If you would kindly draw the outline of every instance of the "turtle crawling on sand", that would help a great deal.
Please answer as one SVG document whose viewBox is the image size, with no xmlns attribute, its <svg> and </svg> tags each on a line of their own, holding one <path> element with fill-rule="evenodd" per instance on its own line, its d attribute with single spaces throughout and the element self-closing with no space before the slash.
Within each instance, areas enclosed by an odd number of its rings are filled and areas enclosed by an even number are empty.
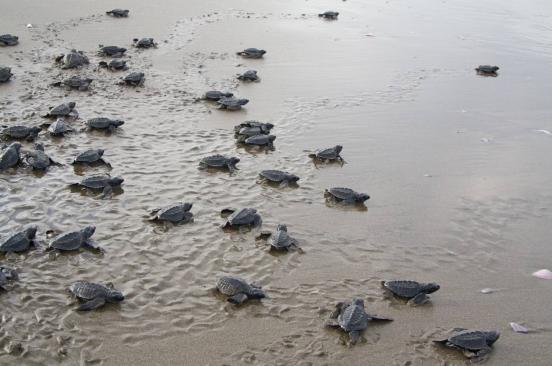
<svg viewBox="0 0 552 366">
<path fill-rule="evenodd" d="M 288 251 L 294 249 L 299 249 L 297 242 L 294 238 L 289 235 L 287 229 L 287 225 L 279 224 L 276 229 L 274 233 L 268 232 L 262 232 L 258 238 L 265 239 L 269 239 L 270 249 L 276 251 Z"/>
<path fill-rule="evenodd" d="M 51 86 L 58 87 L 62 87 L 62 86 L 69 90 L 74 89 L 76 89 L 80 91 L 86 91 L 88 90 L 91 83 L 92 83 L 93 79 L 89 78 L 83 78 L 76 76 L 72 76 L 72 77 L 59 82 L 52 83 Z"/>
<path fill-rule="evenodd" d="M 261 135 L 257 135 L 246 138 L 244 142 L 247 145 L 263 146 L 272 147 L 274 142 L 277 136 L 271 135 L 259 134 Z"/>
<path fill-rule="evenodd" d="M 108 11 L 106 11 L 106 14 L 117 18 L 124 17 L 128 17 L 129 11 L 130 10 L 122 9 L 117 9 L 119 8 Z"/>
<path fill-rule="evenodd" d="M 476 70 L 478 74 L 486 76 L 497 76 L 497 72 L 499 69 L 499 67 L 498 66 L 486 65 L 481 65 L 474 69 Z"/>
<path fill-rule="evenodd" d="M 105 198 L 113 192 L 113 188 L 121 186 L 124 181 L 124 179 L 120 177 L 112 177 L 107 174 L 105 175 L 96 175 L 90 176 L 84 179 L 79 183 L 72 184 L 72 186 L 77 187 L 81 187 L 97 191 L 102 191 L 101 198 Z"/>
<path fill-rule="evenodd" d="M 369 314 L 365 312 L 364 301 L 359 298 L 353 298 L 352 302 L 339 302 L 336 306 L 334 311 L 330 314 L 330 318 L 324 326 L 332 328 L 339 328 L 348 333 L 349 335 L 351 344 L 356 344 L 360 338 L 362 332 L 367 328 L 370 321 L 392 321 L 392 319 Z"/>
<path fill-rule="evenodd" d="M 237 140 L 238 143 L 243 143 L 247 138 L 258 135 L 263 134 L 268 135 L 274 126 L 273 124 L 269 123 L 265 123 L 257 121 L 252 120 L 250 121 L 246 121 L 234 127 L 234 136 Z"/>
<path fill-rule="evenodd" d="M 222 216 L 230 215 L 226 217 L 227 221 L 223 226 L 224 229 L 237 229 L 241 227 L 245 227 L 249 228 L 261 226 L 262 222 L 261 216 L 258 214 L 256 209 L 250 208 L 234 209 L 228 208 L 221 211 Z"/>
<path fill-rule="evenodd" d="M 112 71 L 121 70 L 127 70 L 128 68 L 126 64 L 126 61 L 121 59 L 113 59 L 108 63 L 104 61 L 99 62 L 99 67 L 104 68 L 105 68 Z"/>
<path fill-rule="evenodd" d="M 145 74 L 141 72 L 133 72 L 122 78 L 122 79 L 119 83 L 120 85 L 137 86 L 141 86 L 144 84 L 145 78 Z"/>
<path fill-rule="evenodd" d="M 74 160 L 71 164 L 92 164 L 99 163 L 104 164 L 108 166 L 112 166 L 103 159 L 104 149 L 89 149 L 79 154 Z"/>
<path fill-rule="evenodd" d="M 260 79 L 257 74 L 257 71 L 253 70 L 248 70 L 242 74 L 238 75 L 237 79 L 244 81 L 255 82 L 260 81 Z"/>
<path fill-rule="evenodd" d="M 18 232 L 14 234 L 6 240 L 0 245 L 0 252 L 8 253 L 11 252 L 21 252 L 25 251 L 29 249 L 31 245 L 36 245 L 35 238 L 36 238 L 37 226 L 33 225 L 23 230 Z"/>
<path fill-rule="evenodd" d="M 13 75 L 11 72 L 11 68 L 10 67 L 0 66 L 0 83 L 8 82 Z"/>
<path fill-rule="evenodd" d="M 434 340 L 435 343 L 439 343 L 451 348 L 460 349 L 466 357 L 470 359 L 471 362 L 481 362 L 486 360 L 490 354 L 492 345 L 499 339 L 500 335 L 498 331 L 489 331 L 469 330 L 462 328 L 455 328 L 450 336 L 445 339 L 438 340 Z"/>
<path fill-rule="evenodd" d="M 58 118 L 57 120 L 48 127 L 48 132 L 53 136 L 62 136 L 66 133 L 68 132 L 72 132 L 73 130 L 65 121 L 63 118 Z"/>
<path fill-rule="evenodd" d="M 5 170 L 9 168 L 14 167 L 20 162 L 21 158 L 20 154 L 21 144 L 17 142 L 14 142 L 3 149 L 0 153 L 0 171 Z"/>
<path fill-rule="evenodd" d="M 18 37 L 10 34 L 3 34 L 5 35 L 0 35 L 0 46 L 14 46 L 18 44 Z"/>
<path fill-rule="evenodd" d="M 14 139 L 18 140 L 25 139 L 28 141 L 32 141 L 36 139 L 41 129 L 40 127 L 31 127 L 20 125 L 17 125 L 8 127 L 1 131 L 2 136 L 7 139 Z"/>
<path fill-rule="evenodd" d="M 95 226 L 88 226 L 81 230 L 64 233 L 57 236 L 49 245 L 49 249 L 55 249 L 63 251 L 67 251 L 76 250 L 84 246 L 90 247 L 94 249 L 98 249 L 98 246 L 90 239 L 94 233 L 96 228 Z"/>
<path fill-rule="evenodd" d="M 15 269 L 5 266 L 0 265 L 0 289 L 6 291 L 8 290 L 6 286 L 10 281 L 15 281 L 19 279 L 18 273 Z"/>
<path fill-rule="evenodd" d="M 262 179 L 266 181 L 276 183 L 281 183 L 292 184 L 297 182 L 300 178 L 293 174 L 278 170 L 264 170 L 259 174 Z"/>
<path fill-rule="evenodd" d="M 407 299 L 409 304 L 416 305 L 426 304 L 429 300 L 428 294 L 438 291 L 441 287 L 435 283 L 421 283 L 414 281 L 396 280 L 398 281 L 382 281 L 382 286 L 394 295 L 400 298 Z"/>
<path fill-rule="evenodd" d="M 331 11 L 326 11 L 326 12 L 318 14 L 318 16 L 329 20 L 334 20 L 338 18 L 339 12 Z"/>
<path fill-rule="evenodd" d="M 123 125 L 125 121 L 119 120 L 118 120 L 102 117 L 97 117 L 99 118 L 94 118 L 90 119 L 86 122 L 87 126 L 91 129 L 105 130 L 109 132 L 112 132 L 117 128 Z"/>
<path fill-rule="evenodd" d="M 211 90 L 213 91 L 207 91 L 203 97 L 203 99 L 213 101 L 217 101 L 224 97 L 224 98 L 228 98 L 233 97 L 233 93 L 217 91 L 215 90 Z"/>
<path fill-rule="evenodd" d="M 309 154 L 309 158 L 321 161 L 328 161 L 330 162 L 335 161 L 339 161 L 343 163 L 343 160 L 340 154 L 343 148 L 344 147 L 340 145 L 336 145 L 336 146 L 329 148 L 317 150 L 313 154 Z"/>
<path fill-rule="evenodd" d="M 248 48 L 244 50 L 236 53 L 239 55 L 243 57 L 248 58 L 258 59 L 263 57 L 266 52 L 265 50 L 254 48 Z"/>
<path fill-rule="evenodd" d="M 77 281 L 70 285 L 69 290 L 79 301 L 84 302 L 76 309 L 80 311 L 94 310 L 108 303 L 118 303 L 123 301 L 124 297 L 122 293 L 110 287 L 99 284 L 86 281 Z"/>
<path fill-rule="evenodd" d="M 45 170 L 51 165 L 60 165 L 60 164 L 51 159 L 44 151 L 44 147 L 41 143 L 36 143 L 34 151 L 30 151 L 26 154 L 25 159 L 28 165 L 30 165 L 33 169 L 38 170 Z"/>
<path fill-rule="evenodd" d="M 193 215 L 190 211 L 193 205 L 192 203 L 179 203 L 171 205 L 165 207 L 152 210 L 151 214 L 153 215 L 150 221 L 167 221 L 173 223 L 188 223 L 193 221 Z"/>
<path fill-rule="evenodd" d="M 219 106 L 219 109 L 231 110 L 231 111 L 235 110 L 239 110 L 245 105 L 249 102 L 249 100 L 244 98 L 226 97 L 221 97 L 217 102 Z"/>
<path fill-rule="evenodd" d="M 228 297 L 227 301 L 233 304 L 238 305 L 243 303 L 247 300 L 254 299 L 261 299 L 266 297 L 265 293 L 258 286 L 251 284 L 240 278 L 231 276 L 223 276 L 217 280 L 216 287 L 218 291 Z"/>
<path fill-rule="evenodd" d="M 144 38 L 140 39 L 136 38 L 134 40 L 133 38 L 133 43 L 136 48 L 146 48 L 157 47 L 157 43 L 155 43 L 153 38 Z"/>
<path fill-rule="evenodd" d="M 83 51 L 78 51 L 74 49 L 67 54 L 68 55 L 62 54 L 55 58 L 55 62 L 62 64 L 62 69 L 67 69 L 78 68 L 89 64 L 89 58 L 84 55 Z"/>
<path fill-rule="evenodd" d="M 235 165 L 241 160 L 236 157 L 226 157 L 222 155 L 216 154 L 218 155 L 213 155 L 202 159 L 199 164 L 201 170 L 202 169 L 211 168 L 228 169 L 231 173 L 238 169 Z"/>
<path fill-rule="evenodd" d="M 99 45 L 99 49 L 98 54 L 101 56 L 118 57 L 122 57 L 123 55 L 127 50 L 126 48 L 115 46 L 107 46 Z"/>
<path fill-rule="evenodd" d="M 42 117 L 49 118 L 54 118 L 65 117 L 76 116 L 77 114 L 76 109 L 75 111 L 76 103 L 74 102 L 67 102 L 69 103 L 64 103 L 50 109 L 50 111 L 45 115 Z"/>
<path fill-rule="evenodd" d="M 359 193 L 349 188 L 338 187 L 334 187 L 326 190 L 324 195 L 328 200 L 332 200 L 349 204 L 362 204 L 371 197 L 364 193 Z"/>
</svg>

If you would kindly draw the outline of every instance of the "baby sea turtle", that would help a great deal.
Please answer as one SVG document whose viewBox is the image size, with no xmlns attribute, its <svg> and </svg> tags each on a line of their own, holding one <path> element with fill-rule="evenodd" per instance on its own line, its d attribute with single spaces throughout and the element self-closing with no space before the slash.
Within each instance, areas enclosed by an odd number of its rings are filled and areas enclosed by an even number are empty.
<svg viewBox="0 0 552 366">
<path fill-rule="evenodd" d="M 16 270 L 12 268 L 0 265 L 0 289 L 6 291 L 9 289 L 5 286 L 10 282 L 8 281 L 13 281 L 18 280 L 19 276 Z"/>
<path fill-rule="evenodd" d="M 415 281 L 395 280 L 397 281 L 382 281 L 382 286 L 396 296 L 400 298 L 407 299 L 410 304 L 416 305 L 420 305 L 428 302 L 429 300 L 428 294 L 435 292 L 441 288 L 437 283 L 419 283 Z"/>
<path fill-rule="evenodd" d="M 332 328 L 340 328 L 349 334 L 351 344 L 356 344 L 360 338 L 361 332 L 367 328 L 370 321 L 393 321 L 391 319 L 365 313 L 364 302 L 361 298 L 353 298 L 352 303 L 344 302 L 339 302 L 336 306 L 335 310 L 330 315 L 330 320 L 326 322 L 325 326 Z"/>
<path fill-rule="evenodd" d="M 51 165 L 60 165 L 51 159 L 44 151 L 44 145 L 37 143 L 39 144 L 35 144 L 35 150 L 27 153 L 25 159 L 27 163 L 35 170 L 45 170 Z"/>
<path fill-rule="evenodd" d="M 314 152 L 316 153 L 310 154 L 309 153 L 309 157 L 313 159 L 327 161 L 339 161 L 343 162 L 343 160 L 340 154 L 343 148 L 341 145 L 337 145 L 331 148 L 321 149 Z"/>
<path fill-rule="evenodd" d="M 78 182 L 72 185 L 78 187 L 83 187 L 91 190 L 102 191 L 102 195 L 101 198 L 104 198 L 111 194 L 113 190 L 113 187 L 117 187 L 121 185 L 124 181 L 124 179 L 120 177 L 112 177 L 109 175 L 94 175 L 84 178 L 79 184 Z"/>
<path fill-rule="evenodd" d="M 248 48 L 244 50 L 236 53 L 239 55 L 246 58 L 252 58 L 257 59 L 262 58 L 266 51 L 261 49 L 253 48 Z"/>
<path fill-rule="evenodd" d="M 331 11 L 326 11 L 326 12 L 318 14 L 319 17 L 322 17 L 326 19 L 333 20 L 337 19 L 339 12 Z"/>
<path fill-rule="evenodd" d="M 242 106 L 246 105 L 249 101 L 248 99 L 231 97 L 221 97 L 217 102 L 219 106 L 219 109 L 234 110 L 238 110 L 242 108 Z"/>
<path fill-rule="evenodd" d="M 18 44 L 18 37 L 10 34 L 3 34 L 5 35 L 0 35 L 0 46 L 14 46 Z"/>
<path fill-rule="evenodd" d="M 49 118 L 53 118 L 64 117 L 75 116 L 76 114 L 76 109 L 75 111 L 76 103 L 74 102 L 67 102 L 69 103 L 64 103 L 52 108 L 51 109 L 47 114 L 42 117 Z"/>
<path fill-rule="evenodd" d="M 99 67 L 106 68 L 109 70 L 113 71 L 118 70 L 127 70 L 128 68 L 126 64 L 126 61 L 121 59 L 113 59 L 108 63 L 104 61 L 99 62 Z"/>
<path fill-rule="evenodd" d="M 107 46 L 99 45 L 99 49 L 98 53 L 100 56 L 119 57 L 123 56 L 123 55 L 127 50 L 128 49 L 116 46 Z"/>
<path fill-rule="evenodd" d="M 111 165 L 103 159 L 104 150 L 102 149 L 89 149 L 79 154 L 74 160 L 72 164 L 87 164 L 102 163 L 109 166 Z"/>
<path fill-rule="evenodd" d="M 151 214 L 154 216 L 150 219 L 153 221 L 167 221 L 173 223 L 188 223 L 193 221 L 193 215 L 190 211 L 193 205 L 192 203 L 177 203 L 163 208 L 159 208 L 152 211 Z"/>
<path fill-rule="evenodd" d="M 141 72 L 132 72 L 123 78 L 119 84 L 123 85 L 134 86 L 141 86 L 144 84 L 145 78 L 145 74 Z"/>
<path fill-rule="evenodd" d="M 8 82 L 13 75 L 11 72 L 11 68 L 3 66 L 0 66 L 0 83 Z"/>
<path fill-rule="evenodd" d="M 498 331 L 489 331 L 469 330 L 462 328 L 455 328 L 450 336 L 446 339 L 436 340 L 434 342 L 442 344 L 448 347 L 461 350 L 466 357 L 470 359 L 471 362 L 478 362 L 485 361 L 488 357 L 490 353 L 492 345 L 499 339 L 500 335 Z"/>
<path fill-rule="evenodd" d="M 21 144 L 17 142 L 14 142 L 0 152 L 0 170 L 4 170 L 16 166 L 20 161 L 20 154 Z"/>
<path fill-rule="evenodd" d="M 325 190 L 324 196 L 328 199 L 331 199 L 345 203 L 352 204 L 363 203 L 371 197 L 364 193 L 359 193 L 349 188 L 336 187 Z"/>
<path fill-rule="evenodd" d="M 156 47 L 157 45 L 157 43 L 155 43 L 153 38 L 144 38 L 140 39 L 136 38 L 132 40 L 134 41 L 133 42 L 134 46 L 138 48 L 147 48 Z"/>
<path fill-rule="evenodd" d="M 297 182 L 300 178 L 293 174 L 278 170 L 264 170 L 259 173 L 260 177 L 269 182 L 279 183 L 283 183 L 292 184 Z"/>
<path fill-rule="evenodd" d="M 0 246 L 0 252 L 8 253 L 9 252 L 22 252 L 28 250 L 31 245 L 36 245 L 35 241 L 37 229 L 37 226 L 32 225 L 21 231 L 16 233 L 3 242 Z"/>
<path fill-rule="evenodd" d="M 240 75 L 239 74 L 237 78 L 242 81 L 248 81 L 255 82 L 260 80 L 260 79 L 257 74 L 257 71 L 253 70 L 249 70 Z"/>
<path fill-rule="evenodd" d="M 72 132 L 73 130 L 65 121 L 63 118 L 58 118 L 57 120 L 48 127 L 48 132 L 53 136 L 62 136 L 66 133 L 68 132 Z"/>
<path fill-rule="evenodd" d="M 243 208 L 238 210 L 230 209 L 225 209 L 221 211 L 222 216 L 227 215 L 227 221 L 222 228 L 231 229 L 243 227 L 257 227 L 262 224 L 262 220 L 256 209 L 250 208 Z"/>
<path fill-rule="evenodd" d="M 258 286 L 251 284 L 240 278 L 231 276 L 223 276 L 217 280 L 216 287 L 218 291 L 228 297 L 227 302 L 238 305 L 250 299 L 261 299 L 266 297 L 265 293 Z"/>
<path fill-rule="evenodd" d="M 94 233 L 96 228 L 95 226 L 88 226 L 81 230 L 64 233 L 57 236 L 49 245 L 49 249 L 55 249 L 63 251 L 67 251 L 76 250 L 83 246 L 87 246 L 96 249 L 98 248 L 97 244 L 90 239 Z"/>
<path fill-rule="evenodd" d="M 269 134 L 274 125 L 270 123 L 264 123 L 257 121 L 246 121 L 234 127 L 234 132 L 235 132 L 234 136 L 237 140 L 238 143 L 244 143 L 247 138 L 258 135 L 263 134 Z"/>
<path fill-rule="evenodd" d="M 212 101 L 217 101 L 222 98 L 228 98 L 233 97 L 233 93 L 217 91 L 212 90 L 214 91 L 210 91 L 206 92 L 202 99 L 204 99 Z"/>
<path fill-rule="evenodd" d="M 110 287 L 99 284 L 86 281 L 77 281 L 70 285 L 69 290 L 79 301 L 84 302 L 76 309 L 80 311 L 94 310 L 108 303 L 118 303 L 123 301 L 124 297 L 122 293 Z"/>
<path fill-rule="evenodd" d="M 51 86 L 58 87 L 62 87 L 62 86 L 69 90 L 74 89 L 76 89 L 80 91 L 86 91 L 88 90 L 91 83 L 92 83 L 93 79 L 89 78 L 81 78 L 77 76 L 72 76 L 72 77 L 59 82 L 52 83 Z"/>
<path fill-rule="evenodd" d="M 25 139 L 31 141 L 37 138 L 38 134 L 42 129 L 39 127 L 30 127 L 19 125 L 8 127 L 2 130 L 2 134 L 5 138 L 12 139 Z"/>
<path fill-rule="evenodd" d="M 74 49 L 66 55 L 62 54 L 56 57 L 55 61 L 62 64 L 62 69 L 67 69 L 78 68 L 89 64 L 89 60 L 82 51 L 78 51 Z"/>
<path fill-rule="evenodd" d="M 499 69 L 499 67 L 497 66 L 485 65 L 481 65 L 474 69 L 476 70 L 478 74 L 482 75 L 491 76 L 497 76 L 497 72 Z"/>
<path fill-rule="evenodd" d="M 119 18 L 120 17 L 128 17 L 129 11 L 130 10 L 122 9 L 112 9 L 114 10 L 106 11 L 106 14 Z"/>
<path fill-rule="evenodd" d="M 238 169 L 235 165 L 241 160 L 236 157 L 226 157 L 222 155 L 218 155 L 213 155 L 202 159 L 199 164 L 201 169 L 210 168 L 227 168 L 231 172 Z"/>
<path fill-rule="evenodd" d="M 271 147 L 276 138 L 276 136 L 272 135 L 266 135 L 262 134 L 260 135 L 252 136 L 245 139 L 244 143 L 248 145 L 264 146 L 268 146 Z"/>
<path fill-rule="evenodd" d="M 264 235 L 266 236 L 270 235 L 269 245 L 271 246 L 271 250 L 278 251 L 288 251 L 292 249 L 299 249 L 297 245 L 297 241 L 289 235 L 287 229 L 287 225 L 279 224 L 276 229 L 274 233 L 266 234 Z"/>
<path fill-rule="evenodd" d="M 91 129 L 107 130 L 109 132 L 113 132 L 115 129 L 124 124 L 124 121 L 107 118 L 103 117 L 98 117 L 100 118 L 95 118 L 91 119 L 86 122 L 87 126 Z"/>
</svg>

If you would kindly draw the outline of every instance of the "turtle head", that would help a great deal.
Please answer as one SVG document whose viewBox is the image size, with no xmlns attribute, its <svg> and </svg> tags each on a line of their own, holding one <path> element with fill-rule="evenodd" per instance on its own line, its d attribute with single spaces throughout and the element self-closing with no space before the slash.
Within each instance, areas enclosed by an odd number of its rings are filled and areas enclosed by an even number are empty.
<svg viewBox="0 0 552 366">
<path fill-rule="evenodd" d="M 117 186 L 121 185 L 124 181 L 124 179 L 120 177 L 114 177 L 110 179 L 110 185 L 115 186 Z"/>
<path fill-rule="evenodd" d="M 353 305 L 363 307 L 364 309 L 364 300 L 360 298 L 354 298 L 352 302 Z"/>
<path fill-rule="evenodd" d="M 360 202 L 364 202 L 369 199 L 370 199 L 370 196 L 368 194 L 362 193 L 358 193 L 356 196 L 356 200 Z"/>
<path fill-rule="evenodd" d="M 102 62 L 99 62 L 99 67 L 107 68 L 108 67 L 108 63 L 104 61 L 100 61 Z"/>
<path fill-rule="evenodd" d="M 249 101 L 248 99 L 242 98 L 244 99 L 239 99 L 239 104 L 242 105 L 246 105 Z"/>
<path fill-rule="evenodd" d="M 35 238 L 38 227 L 34 225 L 33 225 L 29 227 L 25 230 L 25 235 L 28 239 L 32 239 L 31 240 Z"/>
<path fill-rule="evenodd" d="M 135 43 L 139 42 L 139 39 L 138 38 L 134 38 L 133 41 L 133 43 Z"/>
<path fill-rule="evenodd" d="M 424 293 L 429 294 L 437 291 L 440 289 L 440 285 L 439 285 L 436 283 L 428 283 L 424 285 Z"/>
<path fill-rule="evenodd" d="M 92 225 L 86 227 L 82 230 L 83 236 L 87 239 L 91 237 L 94 233 L 96 229 L 96 227 Z"/>
<path fill-rule="evenodd" d="M 76 103 L 74 102 L 69 102 L 68 105 L 70 108 L 70 109 L 74 109 L 76 105 Z"/>
<path fill-rule="evenodd" d="M 184 211 L 190 211 L 193 206 L 193 203 L 184 203 L 182 204 Z"/>
<path fill-rule="evenodd" d="M 293 174 L 288 174 L 287 180 L 292 183 L 295 183 L 301 178 Z"/>
<path fill-rule="evenodd" d="M 284 224 L 279 224 L 277 227 L 277 231 L 286 231 L 287 233 L 287 226 Z"/>
<path fill-rule="evenodd" d="M 492 346 L 499 338 L 500 337 L 500 333 L 496 331 L 487 331 L 489 332 L 485 332 L 486 338 L 486 343 L 489 345 L 487 346 Z"/>
<path fill-rule="evenodd" d="M 112 121 L 111 125 L 117 127 L 118 127 L 124 124 L 124 121 L 120 120 L 116 120 Z"/>
<path fill-rule="evenodd" d="M 253 299 L 261 299 L 266 297 L 265 293 L 262 290 L 262 289 L 256 287 L 252 287 L 251 291 L 248 297 L 248 298 Z"/>
<path fill-rule="evenodd" d="M 34 134 L 32 135 L 38 134 L 41 130 L 41 128 L 36 126 L 31 128 L 30 129 L 31 134 Z"/>
<path fill-rule="evenodd" d="M 263 130 L 264 129 L 269 131 L 275 126 L 271 123 L 265 123 L 264 126 Z"/>
<path fill-rule="evenodd" d="M 231 165 L 235 165 L 240 162 L 240 159 L 236 157 L 231 157 L 230 159 L 229 157 L 229 162 Z"/>
<path fill-rule="evenodd" d="M 262 55 L 263 55 L 267 52 L 266 51 L 261 49 L 260 51 L 259 49 L 259 53 Z"/>
<path fill-rule="evenodd" d="M 271 142 L 275 141 L 276 137 L 275 135 L 268 135 L 268 138 L 270 142 Z"/>
<path fill-rule="evenodd" d="M 341 150 L 342 152 L 343 146 L 341 145 L 337 145 L 334 147 L 334 151 L 335 150 L 337 154 L 340 154 Z"/>
<path fill-rule="evenodd" d="M 124 296 L 121 292 L 114 290 L 110 290 L 107 295 L 106 301 L 107 300 L 108 302 L 115 303 L 120 302 L 124 300 Z"/>
<path fill-rule="evenodd" d="M 97 149 L 97 151 L 96 149 L 97 153 L 100 157 L 103 156 L 104 152 L 104 149 Z"/>
</svg>

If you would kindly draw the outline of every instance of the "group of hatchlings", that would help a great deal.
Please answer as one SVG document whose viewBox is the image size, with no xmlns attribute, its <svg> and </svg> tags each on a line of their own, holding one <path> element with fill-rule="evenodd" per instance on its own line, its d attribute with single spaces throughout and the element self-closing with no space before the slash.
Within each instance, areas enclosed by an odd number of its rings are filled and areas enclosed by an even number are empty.
<svg viewBox="0 0 552 366">
<path fill-rule="evenodd" d="M 324 326 L 340 329 L 348 333 L 351 344 L 355 344 L 371 321 L 389 321 L 393 319 L 366 313 L 363 299 L 356 297 L 349 302 L 339 302 Z M 499 332 L 454 328 L 446 338 L 434 341 L 460 350 L 473 361 L 485 360 L 493 344 L 499 337 Z M 3 138 L 33 141 L 45 126 L 51 135 L 60 136 L 73 130 L 64 119 L 76 116 L 75 103 L 71 102 L 52 108 L 44 117 L 57 119 L 52 123 L 47 123 L 39 127 L 13 126 L 5 128 L 2 132 Z M 77 310 L 97 309 L 107 303 L 117 303 L 124 300 L 124 296 L 110 284 L 106 285 L 84 281 L 78 281 L 70 285 L 69 290 L 81 303 Z M 35 144 L 35 150 L 21 155 L 21 143 L 15 141 L 9 145 L 1 145 L 0 172 L 24 162 L 34 169 L 45 170 L 52 164 L 61 165 L 47 156 L 41 143 Z M 248 300 L 265 298 L 265 293 L 259 286 L 234 276 L 223 276 L 217 280 L 216 288 L 230 303 L 238 305 Z M 405 299 L 409 304 L 420 305 L 430 301 L 427 295 L 440 289 L 440 285 L 433 283 L 420 283 L 413 281 L 382 281 L 383 288 L 399 299 Z M 271 147 L 276 137 L 270 134 L 273 124 L 255 121 L 247 121 L 234 128 L 236 141 L 240 144 Z M 89 226 L 81 230 L 59 234 L 48 245 L 49 250 L 70 251 L 86 247 L 95 250 L 102 250 L 91 238 L 95 231 L 95 226 Z M 255 208 L 223 209 L 220 214 L 226 218 L 225 229 L 237 229 L 259 227 L 263 221 Z M 177 224 L 193 222 L 192 203 L 178 203 L 151 211 L 151 220 Z M 27 251 L 31 246 L 37 246 L 37 226 L 30 226 L 8 238 L 0 246 L 0 253 L 14 253 Z M 279 224 L 274 232 L 261 232 L 257 239 L 269 239 L 271 250 L 284 251 L 295 249 L 301 251 L 296 240 L 288 234 L 286 225 Z M 114 187 L 120 186 L 124 180 L 110 175 L 97 175 L 88 177 L 74 185 L 103 192 L 102 197 L 107 197 Z M 371 197 L 348 188 L 337 187 L 328 189 L 323 193 L 329 201 L 345 204 L 362 204 Z M 248 103 L 249 99 L 235 98 L 231 92 L 209 91 L 201 99 L 217 102 L 221 109 L 237 110 Z M 114 57 L 110 62 L 100 61 L 99 66 L 113 71 L 128 69 L 126 62 L 120 58 L 126 52 L 126 48 L 100 45 L 99 55 Z M 201 159 L 200 169 L 226 169 L 233 173 L 240 158 L 214 155 Z M 265 170 L 260 173 L 262 181 L 283 185 L 295 185 L 300 178 L 287 172 L 276 170 Z M 315 162 L 331 163 L 336 162 L 345 163 L 341 156 L 342 146 L 337 146 L 319 150 L 308 156 Z M 80 51 L 73 50 L 66 55 L 61 55 L 55 59 L 63 69 L 74 68 L 89 64 L 88 58 Z M 103 149 L 92 149 L 78 153 L 72 164 L 110 164 L 103 160 Z M 91 119 L 86 122 L 88 128 L 111 132 L 125 122 L 101 117 Z M 86 91 L 94 79 L 73 77 L 50 85 Z M 15 269 L 0 265 L 0 289 L 6 290 L 9 282 L 19 279 Z M 121 84 L 141 86 L 145 81 L 144 73 L 134 72 L 122 79 Z M 241 57 L 258 59 L 263 57 L 266 51 L 254 48 L 249 48 L 237 53 Z M 478 74 L 497 77 L 498 66 L 483 65 L 476 68 Z M 0 36 L 0 46 L 14 46 L 18 44 L 18 37 L 7 34 Z M 134 39 L 134 45 L 139 48 L 149 48 L 157 46 L 152 38 Z M 237 77 L 243 81 L 259 81 L 256 70 L 249 70 Z M 0 66 L 0 82 L 8 82 L 12 75 L 11 68 Z M 128 17 L 129 10 L 115 9 L 106 13 L 118 18 Z M 340 13 L 328 11 L 318 15 L 328 20 L 335 20 Z"/>
</svg>

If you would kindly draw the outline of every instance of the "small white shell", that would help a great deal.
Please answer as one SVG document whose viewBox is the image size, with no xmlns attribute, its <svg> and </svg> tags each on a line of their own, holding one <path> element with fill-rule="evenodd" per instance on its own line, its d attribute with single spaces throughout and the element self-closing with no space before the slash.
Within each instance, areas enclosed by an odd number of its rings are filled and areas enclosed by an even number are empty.
<svg viewBox="0 0 552 366">
<path fill-rule="evenodd" d="M 528 329 L 525 327 L 519 324 L 514 322 L 510 322 L 510 325 L 512 329 L 516 332 L 521 333 L 528 333 Z"/>
<path fill-rule="evenodd" d="M 543 269 L 533 273 L 532 275 L 538 278 L 550 280 L 552 280 L 552 271 L 551 271 L 547 269 Z"/>
<path fill-rule="evenodd" d="M 29 24 L 26 25 L 27 28 L 33 28 L 33 25 L 29 23 Z"/>
</svg>

